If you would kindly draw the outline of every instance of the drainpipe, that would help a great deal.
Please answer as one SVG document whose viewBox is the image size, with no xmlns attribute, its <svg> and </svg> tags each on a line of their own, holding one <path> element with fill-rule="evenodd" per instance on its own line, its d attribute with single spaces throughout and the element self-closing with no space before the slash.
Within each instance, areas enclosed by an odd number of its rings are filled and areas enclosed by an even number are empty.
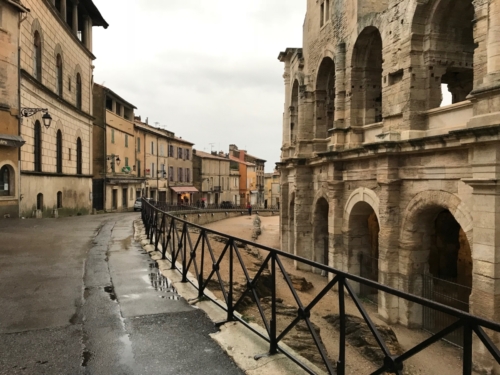
<svg viewBox="0 0 500 375">
<path fill-rule="evenodd" d="M 20 13 L 19 17 L 18 28 L 18 81 L 18 127 L 18 135 L 21 136 L 22 119 L 21 112 L 21 57 L 20 59 L 21 52 L 21 48 L 20 44 L 21 38 L 21 34 L 20 30 L 21 24 L 27 18 L 27 14 L 23 17 Z M 21 189 L 21 146 L 18 149 L 18 182 L 18 217 L 21 218 L 21 202 L 22 198 Z"/>
</svg>

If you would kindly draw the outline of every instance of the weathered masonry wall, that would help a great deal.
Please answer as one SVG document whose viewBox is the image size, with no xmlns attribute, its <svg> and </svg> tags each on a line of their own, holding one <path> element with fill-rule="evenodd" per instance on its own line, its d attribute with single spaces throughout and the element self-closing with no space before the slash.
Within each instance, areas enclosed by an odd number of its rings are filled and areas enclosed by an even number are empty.
<svg viewBox="0 0 500 375">
<path fill-rule="evenodd" d="M 282 249 L 415 294 L 423 294 L 423 279 L 447 280 L 472 290 L 462 297 L 469 312 L 495 320 L 500 320 L 500 204 L 498 196 L 500 189 L 500 42 L 497 36 L 500 29 L 500 0 L 481 1 L 463 0 L 394 0 L 380 1 L 308 0 L 301 48 L 288 48 L 278 56 L 284 64 L 284 83 L 285 87 L 282 153 L 280 167 L 282 209 L 280 215 Z M 380 293 L 372 297 L 378 302 L 380 315 L 388 321 L 413 326 L 422 326 L 422 308 Z M 478 367 L 498 371 L 478 341 L 475 350 Z"/>
</svg>

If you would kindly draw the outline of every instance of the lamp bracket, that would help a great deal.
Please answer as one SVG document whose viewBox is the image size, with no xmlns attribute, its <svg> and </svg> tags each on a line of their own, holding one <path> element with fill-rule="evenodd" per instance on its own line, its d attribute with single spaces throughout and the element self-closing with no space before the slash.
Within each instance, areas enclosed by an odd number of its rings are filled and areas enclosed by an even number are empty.
<svg viewBox="0 0 500 375">
<path fill-rule="evenodd" d="M 39 112 L 48 112 L 48 109 L 46 108 L 22 108 L 21 111 L 21 116 L 24 117 L 29 117 Z"/>
</svg>

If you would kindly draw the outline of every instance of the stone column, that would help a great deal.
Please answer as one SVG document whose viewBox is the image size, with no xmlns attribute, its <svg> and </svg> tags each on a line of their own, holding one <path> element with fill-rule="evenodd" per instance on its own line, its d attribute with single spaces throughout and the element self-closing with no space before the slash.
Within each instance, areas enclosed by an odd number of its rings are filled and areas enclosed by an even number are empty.
<svg viewBox="0 0 500 375">
<path fill-rule="evenodd" d="M 377 181 L 380 187 L 378 195 L 380 200 L 379 211 L 379 234 L 378 238 L 379 254 L 378 266 L 379 270 L 378 275 L 378 281 L 382 284 L 399 289 L 399 239 L 400 223 L 399 214 L 400 192 L 400 181 L 398 178 L 398 157 L 384 156 L 377 159 Z M 378 311 L 382 318 L 391 323 L 395 323 L 398 321 L 399 309 L 399 302 L 397 297 L 387 293 L 379 292 L 378 297 L 379 306 Z"/>
<path fill-rule="evenodd" d="M 280 212 L 279 216 L 280 220 L 280 249 L 285 252 L 289 252 L 289 241 L 288 243 L 289 235 L 289 217 L 288 212 L 290 204 L 289 199 L 289 191 L 288 174 L 286 170 L 280 169 Z"/>
<path fill-rule="evenodd" d="M 301 86 L 299 90 L 299 110 L 297 136 L 297 146 L 295 152 L 295 157 L 303 158 L 311 156 L 312 150 L 312 141 L 314 137 L 314 93 L 310 91 L 306 91 L 306 86 Z"/>
<path fill-rule="evenodd" d="M 316 90 L 314 93 L 315 104 L 314 107 L 315 111 L 314 120 L 314 138 L 323 138 L 326 136 L 327 126 L 327 118 L 325 104 L 326 106 L 326 96 L 327 94 L 325 90 Z"/>
<path fill-rule="evenodd" d="M 497 78 L 500 78 L 500 0 L 490 0 L 489 5 L 489 20 L 487 42 L 487 70 L 488 74 L 493 74 L 497 75 Z"/>
<path fill-rule="evenodd" d="M 72 19 L 72 24 L 73 32 L 77 37 L 78 33 L 78 0 L 73 0 Z"/>
<path fill-rule="evenodd" d="M 88 43 L 89 37 L 88 28 L 89 30 L 89 17 L 86 15 L 84 15 L 83 18 L 83 27 L 82 38 L 82 42 L 87 49 L 89 49 Z"/>
<path fill-rule="evenodd" d="M 295 251 L 296 255 L 313 260 L 313 251 L 312 246 L 313 242 L 312 237 L 312 219 L 311 215 L 312 211 L 312 205 L 315 194 L 312 181 L 313 172 L 308 166 L 296 166 L 295 172 L 296 170 L 295 211 Z M 296 268 L 311 271 L 311 267 L 299 262 L 296 262 Z"/>
<path fill-rule="evenodd" d="M 291 120 L 290 115 L 290 75 L 286 70 L 283 75 L 285 90 L 285 97 L 283 118 L 282 141 L 282 146 L 288 147 L 290 144 L 290 124 Z M 282 153 L 281 158 L 288 157 L 288 155 Z M 288 63 L 286 63 L 285 68 L 287 70 Z"/>
<path fill-rule="evenodd" d="M 61 10 L 60 10 L 63 21 L 67 22 L 67 0 L 61 0 Z"/>
<path fill-rule="evenodd" d="M 335 106 L 334 128 L 343 128 L 344 126 L 345 113 L 346 91 L 346 84 L 345 79 L 346 69 L 346 56 L 345 43 L 337 45 L 336 52 L 336 58 L 335 67 L 336 71 L 335 88 Z"/>
<path fill-rule="evenodd" d="M 334 175 L 340 176 L 339 180 L 334 177 L 333 181 L 329 181 L 328 186 L 330 202 L 330 217 L 331 219 L 329 231 L 330 235 L 329 254 L 330 258 L 328 263 L 333 267 L 342 271 L 347 271 L 347 258 L 345 249 L 343 245 L 343 235 L 342 230 L 343 218 L 344 200 L 343 200 L 345 185 L 341 178 L 342 172 L 340 163 L 332 165 Z"/>
</svg>

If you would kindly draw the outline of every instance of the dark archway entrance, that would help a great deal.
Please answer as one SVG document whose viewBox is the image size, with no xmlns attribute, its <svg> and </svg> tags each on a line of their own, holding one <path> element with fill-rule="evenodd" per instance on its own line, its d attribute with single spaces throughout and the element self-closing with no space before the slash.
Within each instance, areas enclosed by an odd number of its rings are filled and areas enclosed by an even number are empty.
<svg viewBox="0 0 500 375">
<path fill-rule="evenodd" d="M 328 130 L 334 127 L 335 113 L 335 65 L 332 59 L 326 56 L 323 60 L 318 71 L 316 86 L 316 121 L 315 138 L 323 139 L 328 137 Z"/>
<path fill-rule="evenodd" d="M 317 202 L 315 207 L 313 223 L 314 232 L 313 241 L 314 261 L 322 264 L 329 265 L 329 239 L 328 222 L 329 204 L 325 198 L 320 198 Z M 327 275 L 320 270 L 314 269 L 314 273 L 321 273 Z"/>
<path fill-rule="evenodd" d="M 360 201 L 354 205 L 349 217 L 348 235 L 347 239 L 348 243 L 348 247 L 349 265 L 348 270 L 349 272 L 374 281 L 378 281 L 378 274 L 379 270 L 378 266 L 379 250 L 379 223 L 375 212 L 371 206 L 366 202 Z M 362 297 L 366 298 L 374 303 L 378 303 L 378 293 L 376 289 L 362 285 L 355 285 L 355 291 Z"/>
</svg>

